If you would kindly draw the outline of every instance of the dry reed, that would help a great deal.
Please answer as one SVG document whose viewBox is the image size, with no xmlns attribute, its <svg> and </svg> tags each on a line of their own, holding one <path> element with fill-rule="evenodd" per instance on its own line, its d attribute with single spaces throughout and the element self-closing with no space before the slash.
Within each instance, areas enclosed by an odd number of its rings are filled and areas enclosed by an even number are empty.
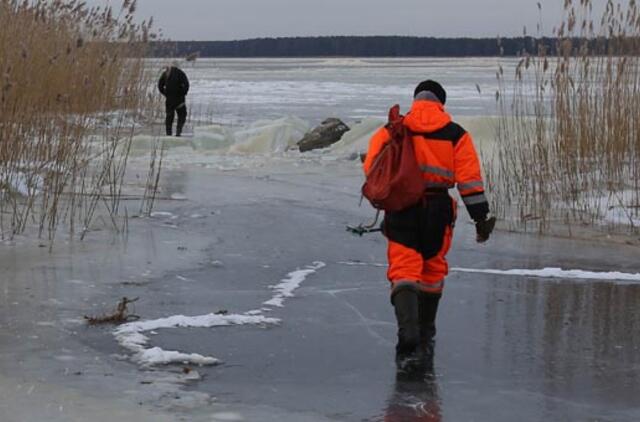
<svg viewBox="0 0 640 422">
<path fill-rule="evenodd" d="M 582 227 L 604 229 L 610 233 L 634 234 L 638 232 L 640 205 L 640 65 L 640 10 L 633 0 L 624 5 L 609 1 L 602 18 L 594 21 L 591 0 L 565 0 L 565 19 L 554 31 L 558 43 L 552 53 L 542 42 L 535 46 L 537 53 L 532 55 L 524 54 L 515 69 L 515 85 L 511 87 L 501 66 L 498 72 L 499 89 L 496 95 L 500 116 L 497 136 L 498 142 L 487 176 L 493 195 L 493 208 L 500 217 L 511 221 L 511 228 L 549 232 L 562 228 L 569 236 Z"/>
<path fill-rule="evenodd" d="M 147 108 L 149 80 L 144 71 L 143 55 L 147 40 L 153 37 L 150 20 L 138 24 L 134 19 L 136 0 L 124 0 L 121 10 L 117 11 L 108 6 L 90 8 L 79 0 L 0 0 L 0 187 L 2 194 L 0 202 L 0 226 L 3 238 L 22 233 L 29 226 L 37 227 L 40 236 L 46 236 L 53 242 L 59 224 L 64 223 L 71 233 L 86 233 L 99 207 L 104 207 L 116 228 L 123 183 L 136 117 Z"/>
</svg>

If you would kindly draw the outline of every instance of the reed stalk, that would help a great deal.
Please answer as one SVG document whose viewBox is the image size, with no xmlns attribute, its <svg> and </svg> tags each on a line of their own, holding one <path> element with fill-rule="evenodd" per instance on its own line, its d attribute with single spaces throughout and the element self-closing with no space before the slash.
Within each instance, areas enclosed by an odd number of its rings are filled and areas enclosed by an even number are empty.
<svg viewBox="0 0 640 422">
<path fill-rule="evenodd" d="M 0 226 L 3 238 L 22 233 L 29 227 L 35 226 L 40 236 L 53 241 L 61 223 L 72 233 L 84 235 L 90 226 L 98 208 L 102 207 L 117 228 L 120 211 L 119 203 L 127 165 L 131 141 L 138 116 L 148 109 L 149 78 L 144 69 L 144 55 L 147 42 L 153 37 L 151 21 L 135 22 L 136 0 L 124 0 L 119 11 L 109 7 L 88 7 L 80 0 L 0 0 L 0 193 Z"/>
<path fill-rule="evenodd" d="M 553 31 L 558 43 L 552 51 L 542 42 L 537 45 L 536 54 L 524 54 L 515 68 L 515 83 L 511 84 L 501 67 L 497 74 L 499 88 L 496 95 L 500 117 L 497 132 L 497 147 L 487 171 L 494 209 L 500 217 L 510 222 L 511 228 L 537 231 L 543 234 L 561 228 L 571 235 L 577 228 L 588 227 L 612 233 L 638 234 L 640 218 L 640 122 L 640 11 L 634 0 L 624 4 L 608 1 L 605 12 L 598 20 L 592 14 L 592 0 L 566 0 L 564 21 Z"/>
</svg>

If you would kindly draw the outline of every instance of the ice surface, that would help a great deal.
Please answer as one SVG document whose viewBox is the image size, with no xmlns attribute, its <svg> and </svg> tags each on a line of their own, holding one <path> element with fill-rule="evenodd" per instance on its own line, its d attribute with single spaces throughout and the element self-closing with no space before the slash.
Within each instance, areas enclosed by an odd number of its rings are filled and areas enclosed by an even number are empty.
<svg viewBox="0 0 640 422">
<path fill-rule="evenodd" d="M 160 329 L 179 328 L 208 328 L 237 325 L 274 325 L 279 323 L 281 319 L 262 316 L 262 311 L 251 310 L 243 314 L 232 314 L 228 315 L 212 314 L 193 316 L 176 315 L 158 319 L 133 322 L 121 325 L 114 331 L 114 335 L 119 344 L 133 353 L 132 360 L 145 367 L 163 364 L 180 363 L 189 363 L 197 365 L 214 365 L 220 363 L 218 359 L 198 354 L 183 353 L 178 351 L 167 351 L 157 347 L 148 347 L 149 338 L 142 333 L 148 332 L 153 333 Z M 282 307 L 285 299 L 293 297 L 293 293 L 309 275 L 326 266 L 324 262 L 314 262 L 313 264 L 289 273 L 285 279 L 273 287 L 275 294 L 266 304 L 277 307 Z M 264 307 L 264 311 L 271 310 Z"/>
<path fill-rule="evenodd" d="M 140 155 L 150 151 L 156 148 L 162 148 L 166 150 L 181 148 L 193 149 L 194 145 L 192 139 L 183 137 L 156 136 L 143 134 L 133 136 L 131 143 L 131 154 L 136 155 Z"/>
<path fill-rule="evenodd" d="M 6 181 L 9 186 L 9 189 L 13 192 L 23 196 L 28 196 L 39 193 L 44 182 L 43 177 L 35 173 L 36 163 L 30 163 L 33 173 L 28 174 L 21 171 L 17 171 L 6 175 Z"/>
<path fill-rule="evenodd" d="M 280 321 L 274 318 L 267 318 L 263 316 L 252 316 L 236 314 L 228 315 L 212 314 L 197 316 L 174 315 L 169 317 L 152 320 L 133 322 L 122 326 L 117 330 L 121 333 L 132 332 L 143 332 L 167 328 L 174 328 L 178 327 L 187 328 L 208 328 L 222 326 L 254 324 L 274 324 Z"/>
<path fill-rule="evenodd" d="M 383 263 L 372 263 L 356 261 L 341 261 L 337 263 L 341 265 L 352 266 L 363 266 L 380 267 L 384 267 L 384 268 L 388 267 L 388 265 Z"/>
<path fill-rule="evenodd" d="M 172 218 L 176 216 L 174 214 L 170 212 L 160 211 L 155 211 L 150 214 L 150 217 L 155 218 Z"/>
<path fill-rule="evenodd" d="M 602 217 L 602 224 L 623 225 L 629 225 L 635 227 L 640 227 L 640 211 L 636 206 L 638 199 L 634 191 L 629 188 L 614 195 L 594 196 L 591 200 L 590 206 L 597 209 Z"/>
<path fill-rule="evenodd" d="M 230 155 L 263 155 L 282 154 L 295 145 L 310 130 L 310 123 L 291 115 L 277 119 L 256 121 L 245 126 L 235 127 L 229 127 L 218 125 L 201 126 L 194 128 L 194 136 L 189 138 L 181 137 L 152 136 L 144 134 L 134 136 L 132 140 L 131 151 L 134 156 L 144 155 L 156 148 L 161 147 L 165 149 L 168 155 L 183 154 L 183 162 L 192 162 L 193 158 L 206 153 L 214 153 L 220 156 Z"/>
<path fill-rule="evenodd" d="M 284 300 L 287 298 L 293 297 L 293 293 L 309 275 L 326 266 L 326 264 L 319 262 L 314 262 L 312 265 L 308 266 L 304 269 L 291 272 L 287 276 L 287 278 L 283 279 L 281 283 L 272 287 L 276 293 L 274 297 L 268 301 L 264 302 L 264 305 L 279 307 L 283 307 Z"/>
<path fill-rule="evenodd" d="M 174 351 L 166 351 L 157 347 L 147 348 L 149 338 L 141 333 L 154 331 L 159 329 L 176 328 L 208 328 L 235 325 L 248 325 L 277 324 L 281 320 L 274 318 L 269 318 L 262 316 L 238 315 L 225 315 L 210 314 L 198 316 L 190 316 L 177 315 L 166 318 L 128 323 L 117 328 L 113 333 L 121 346 L 133 352 L 133 360 L 143 366 L 151 366 L 160 364 L 181 363 L 190 363 L 198 365 L 211 365 L 219 363 L 218 359 L 197 354 L 191 354 Z"/>
<path fill-rule="evenodd" d="M 416 84 L 428 75 L 437 75 L 448 91 L 450 110 L 456 115 L 496 115 L 495 91 L 498 87 L 494 74 L 500 62 L 505 69 L 505 75 L 512 75 L 518 60 L 514 58 L 465 58 L 456 60 L 427 58 L 414 59 L 400 58 L 321 58 L 305 59 L 266 59 L 246 60 L 224 59 L 203 59 L 198 61 L 198 65 L 188 70 L 192 86 L 188 99 L 192 110 L 202 109 L 211 110 L 219 122 L 243 123 L 263 118 L 294 114 L 315 124 L 328 117 L 335 116 L 346 122 L 359 118 L 375 117 L 384 118 L 390 105 L 400 102 L 406 110 Z M 161 64 L 156 61 L 148 61 L 155 71 Z M 476 83 L 481 87 L 481 92 L 477 92 Z"/>
<path fill-rule="evenodd" d="M 355 122 L 349 121 L 350 131 L 346 132 L 340 141 L 327 148 L 302 154 L 294 147 L 312 127 L 311 123 L 297 117 L 287 116 L 274 119 L 265 119 L 237 126 L 212 125 L 195 127 L 193 137 L 188 139 L 139 135 L 134 137 L 132 148 L 134 155 L 131 161 L 142 160 L 141 164 L 148 166 L 149 153 L 160 145 L 164 145 L 163 169 L 179 169 L 185 166 L 198 166 L 226 171 L 271 167 L 280 167 L 280 163 L 298 165 L 307 160 L 316 160 L 321 162 L 347 160 L 353 160 L 367 151 L 370 138 L 386 121 L 382 118 L 368 117 Z M 474 134 L 478 145 L 485 144 L 492 145 L 492 124 L 490 118 L 476 117 L 465 117 L 464 126 Z"/>
</svg>

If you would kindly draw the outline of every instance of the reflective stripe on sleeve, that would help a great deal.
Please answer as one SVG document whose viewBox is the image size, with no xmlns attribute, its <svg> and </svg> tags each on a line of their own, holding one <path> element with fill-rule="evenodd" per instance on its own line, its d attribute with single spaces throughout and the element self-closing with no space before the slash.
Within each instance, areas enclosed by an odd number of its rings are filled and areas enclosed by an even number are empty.
<svg viewBox="0 0 640 422">
<path fill-rule="evenodd" d="M 394 291 L 400 288 L 408 288 L 417 289 L 418 287 L 418 281 L 416 280 L 395 280 L 397 281 L 392 281 L 392 288 Z"/>
<path fill-rule="evenodd" d="M 444 177 L 452 179 L 454 178 L 454 174 L 451 170 L 444 168 L 435 166 L 425 165 L 421 165 L 420 167 L 423 172 L 426 173 Z"/>
<path fill-rule="evenodd" d="M 462 198 L 465 205 L 473 205 L 488 202 L 486 197 L 484 193 L 480 193 L 482 194 L 478 194 L 470 196 L 464 197 Z"/>
<path fill-rule="evenodd" d="M 484 184 L 482 180 L 477 180 L 479 181 L 475 181 L 463 183 L 458 183 L 458 189 L 461 190 L 465 190 L 477 188 L 484 188 Z"/>
<path fill-rule="evenodd" d="M 443 279 L 441 280 L 433 283 L 429 282 L 424 282 L 420 283 L 419 288 L 421 291 L 429 293 L 442 293 L 442 292 L 444 288 L 445 280 Z"/>
</svg>

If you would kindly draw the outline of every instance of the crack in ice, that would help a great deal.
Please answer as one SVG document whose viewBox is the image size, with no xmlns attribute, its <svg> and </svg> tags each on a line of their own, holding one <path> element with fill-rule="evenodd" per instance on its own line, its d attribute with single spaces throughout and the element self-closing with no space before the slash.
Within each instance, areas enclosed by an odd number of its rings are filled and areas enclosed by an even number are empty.
<svg viewBox="0 0 640 422">
<path fill-rule="evenodd" d="M 277 325 L 281 320 L 277 318 L 266 317 L 261 313 L 273 310 L 266 307 L 259 310 L 253 310 L 240 314 L 223 315 L 217 314 L 211 314 L 196 316 L 177 315 L 153 320 L 138 321 L 124 324 L 114 330 L 114 335 L 119 344 L 124 348 L 132 352 L 132 360 L 144 367 L 148 367 L 161 364 L 180 363 L 189 363 L 199 365 L 215 365 L 220 363 L 219 359 L 195 353 L 185 353 L 177 351 L 169 351 L 156 347 L 149 347 L 149 338 L 144 333 L 166 328 L 207 328 L 240 325 Z M 276 307 L 283 307 L 285 299 L 293 297 L 295 290 L 299 288 L 306 278 L 327 265 L 322 262 L 314 262 L 313 264 L 289 273 L 280 283 L 271 287 L 275 292 L 274 296 L 263 304 Z"/>
</svg>

